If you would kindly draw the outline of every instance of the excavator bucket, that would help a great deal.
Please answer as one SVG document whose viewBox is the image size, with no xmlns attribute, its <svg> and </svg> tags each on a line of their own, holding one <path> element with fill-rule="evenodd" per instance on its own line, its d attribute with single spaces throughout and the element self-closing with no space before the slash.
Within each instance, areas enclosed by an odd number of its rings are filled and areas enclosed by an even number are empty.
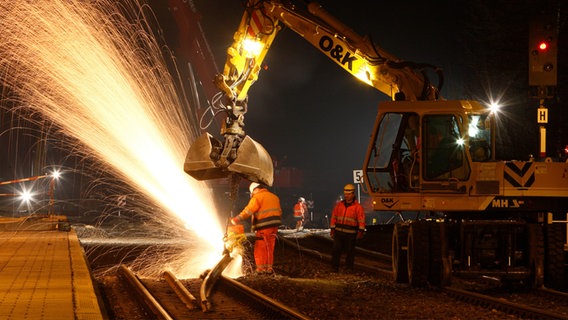
<svg viewBox="0 0 568 320">
<path fill-rule="evenodd" d="M 237 151 L 237 158 L 227 166 L 220 165 L 218 159 L 214 159 L 212 155 L 212 151 L 217 150 L 221 150 L 223 144 L 208 133 L 206 133 L 194 141 L 187 154 L 184 165 L 184 171 L 197 180 L 208 180 L 228 177 L 232 173 L 239 174 L 248 180 L 264 184 L 268 186 L 272 186 L 273 180 L 273 164 L 270 156 L 263 146 L 258 143 L 248 136 L 245 136 Z M 213 153 L 218 155 L 218 151 Z"/>
</svg>

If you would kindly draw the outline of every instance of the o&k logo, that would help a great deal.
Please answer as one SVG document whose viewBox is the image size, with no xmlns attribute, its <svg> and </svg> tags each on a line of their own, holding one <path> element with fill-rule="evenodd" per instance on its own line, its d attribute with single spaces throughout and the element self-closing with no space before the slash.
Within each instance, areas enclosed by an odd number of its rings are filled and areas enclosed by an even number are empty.
<svg viewBox="0 0 568 320">
<path fill-rule="evenodd" d="M 326 35 L 325 35 L 320 38 L 319 45 L 320 49 L 323 51 L 345 68 L 352 72 L 353 70 L 353 62 L 358 59 L 349 51 L 340 44 L 335 44 L 332 38 Z"/>
<path fill-rule="evenodd" d="M 396 200 L 393 198 L 381 198 L 381 205 L 382 203 L 385 207 L 390 209 L 391 208 L 398 203 L 398 200 L 394 201 Z"/>
</svg>

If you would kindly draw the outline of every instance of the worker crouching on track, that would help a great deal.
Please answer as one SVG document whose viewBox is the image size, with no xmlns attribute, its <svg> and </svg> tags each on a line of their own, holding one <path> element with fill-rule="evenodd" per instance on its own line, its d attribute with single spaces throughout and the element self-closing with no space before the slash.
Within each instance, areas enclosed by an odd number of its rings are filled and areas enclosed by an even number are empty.
<svg viewBox="0 0 568 320">
<path fill-rule="evenodd" d="M 238 224 L 252 217 L 251 228 L 255 233 L 254 255 L 256 266 L 256 272 L 259 274 L 273 274 L 274 249 L 277 236 L 278 228 L 281 224 L 281 220 L 282 212 L 279 198 L 268 190 L 263 186 L 253 181 L 249 188 L 251 199 L 245 208 L 235 217 L 230 220 L 233 225 Z"/>
<path fill-rule="evenodd" d="M 334 240 L 332 254 L 332 265 L 333 271 L 338 272 L 339 270 L 341 254 L 344 250 L 346 254 L 345 265 L 352 272 L 354 268 L 354 264 L 356 240 L 363 237 L 365 229 L 365 214 L 362 206 L 360 205 L 355 196 L 355 187 L 352 183 L 344 186 L 344 200 L 337 203 L 332 213 L 330 224 L 330 237 Z"/>
</svg>

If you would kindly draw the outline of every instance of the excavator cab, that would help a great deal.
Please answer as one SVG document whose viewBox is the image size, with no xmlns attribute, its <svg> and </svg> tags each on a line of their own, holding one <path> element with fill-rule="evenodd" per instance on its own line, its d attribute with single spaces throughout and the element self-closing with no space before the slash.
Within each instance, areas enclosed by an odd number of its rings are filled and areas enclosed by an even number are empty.
<svg viewBox="0 0 568 320">
<path fill-rule="evenodd" d="M 381 104 L 364 166 L 365 176 L 369 191 L 376 194 L 393 193 L 415 193 L 427 190 L 445 189 L 460 192 L 466 189 L 471 180 L 472 162 L 481 162 L 493 160 L 492 113 L 477 103 L 468 101 L 437 101 L 435 105 L 428 101 L 394 101 Z M 440 108 L 440 104 L 446 105 Z"/>
</svg>

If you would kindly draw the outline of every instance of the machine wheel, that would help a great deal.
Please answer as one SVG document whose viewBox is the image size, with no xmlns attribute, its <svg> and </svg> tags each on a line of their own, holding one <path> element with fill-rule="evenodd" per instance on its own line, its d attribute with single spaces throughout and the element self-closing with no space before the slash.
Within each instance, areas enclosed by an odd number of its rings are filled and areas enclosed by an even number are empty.
<svg viewBox="0 0 568 320">
<path fill-rule="evenodd" d="M 565 225 L 559 224 L 547 224 L 545 231 L 545 275 L 544 279 L 546 287 L 553 289 L 563 289 L 565 286 L 564 253 L 564 246 L 565 238 L 564 231 Z"/>
<path fill-rule="evenodd" d="M 407 241 L 408 227 L 406 224 L 399 223 L 395 224 L 392 236 L 392 260 L 393 280 L 399 283 L 408 283 L 407 258 Z"/>
<path fill-rule="evenodd" d="M 429 246 L 430 248 L 429 239 L 429 224 L 425 221 L 415 221 L 410 226 L 408 234 L 408 249 L 407 254 L 408 274 L 408 278 L 410 285 L 418 287 L 425 286 L 427 283 L 429 272 L 429 263 L 430 257 Z"/>
<path fill-rule="evenodd" d="M 528 224 L 528 232 L 529 254 L 529 258 L 531 270 L 531 277 L 528 282 L 529 286 L 533 288 L 539 288 L 543 286 L 544 282 L 544 238 L 543 229 L 541 225 L 535 224 Z"/>
<path fill-rule="evenodd" d="M 429 276 L 428 280 L 431 285 L 436 286 L 447 286 L 451 284 L 451 267 L 447 241 L 445 233 L 445 226 L 444 222 L 439 223 L 435 222 L 430 222 L 430 261 Z"/>
</svg>

